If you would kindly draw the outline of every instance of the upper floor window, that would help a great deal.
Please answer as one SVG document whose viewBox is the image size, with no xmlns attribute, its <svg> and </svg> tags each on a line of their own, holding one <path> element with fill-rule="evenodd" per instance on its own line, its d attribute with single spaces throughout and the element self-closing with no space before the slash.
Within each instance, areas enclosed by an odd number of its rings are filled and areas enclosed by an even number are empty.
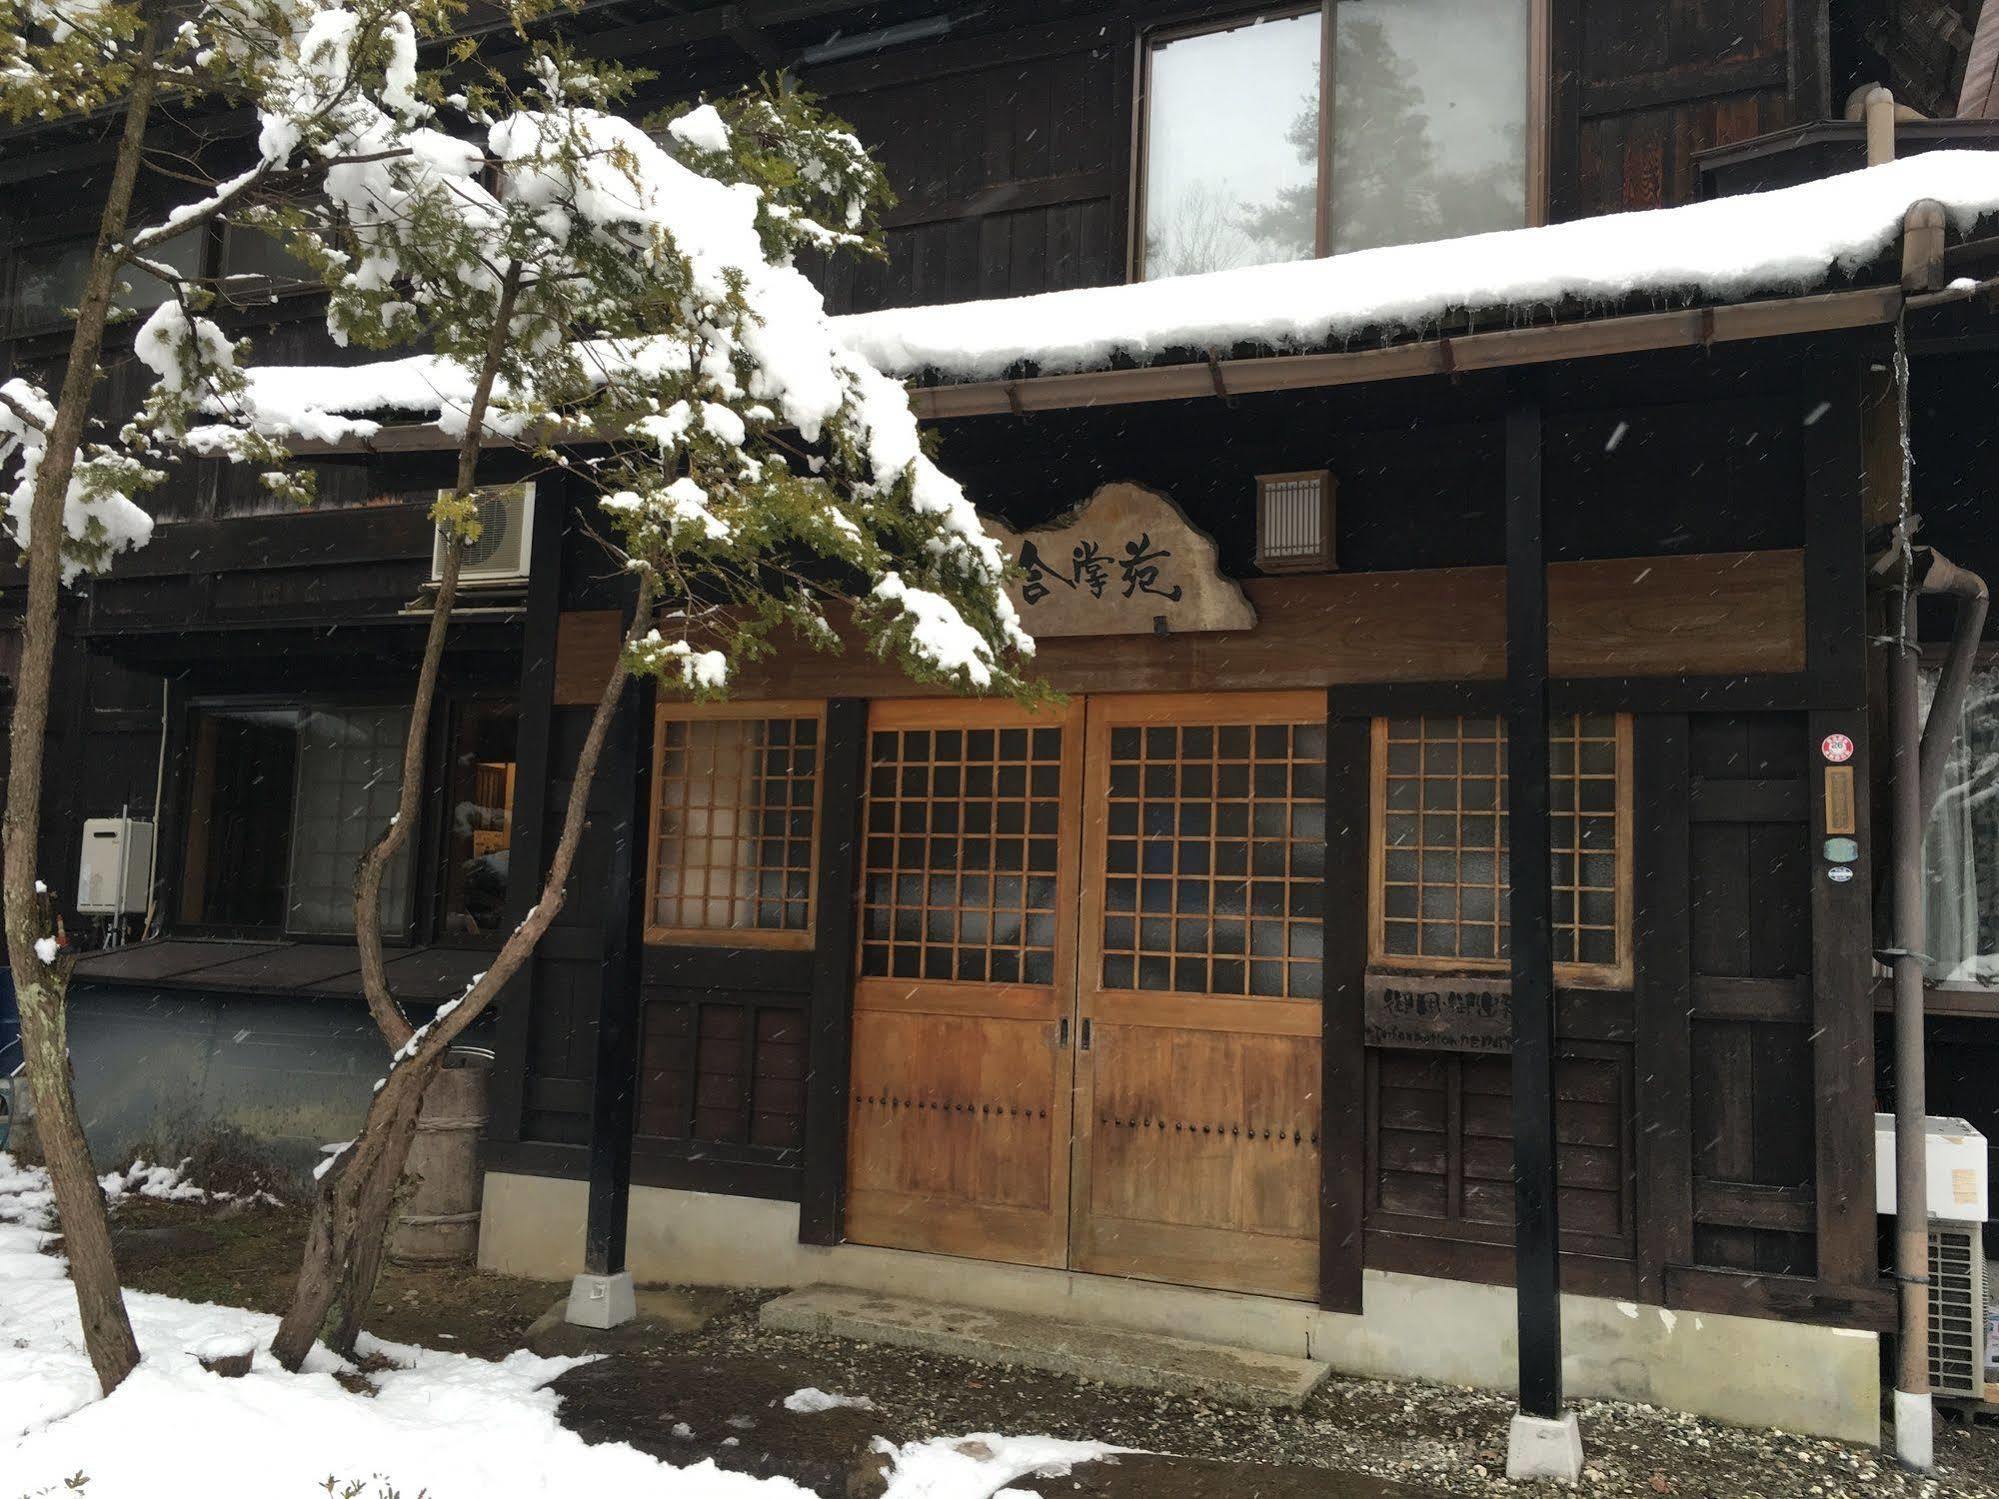
<svg viewBox="0 0 1999 1499">
<path fill-rule="evenodd" d="M 24 249 L 16 254 L 4 318 L 5 331 L 10 334 L 31 333 L 54 329 L 69 321 L 81 300 L 91 264 L 94 241 L 87 237 L 48 242 Z M 142 269 L 128 265 L 118 278 L 129 290 L 118 295 L 114 305 L 142 313 L 158 306 L 172 294 L 168 283 Z M 204 234 L 192 230 L 161 243 L 149 257 L 189 277 L 202 272 Z"/>
<path fill-rule="evenodd" d="M 1145 52 L 1139 274 L 1152 279 L 1519 227 L 1530 221 L 1533 138 L 1530 103 L 1540 0 L 1323 0 L 1322 4 L 1271 9 L 1216 25 L 1155 33 Z"/>
</svg>

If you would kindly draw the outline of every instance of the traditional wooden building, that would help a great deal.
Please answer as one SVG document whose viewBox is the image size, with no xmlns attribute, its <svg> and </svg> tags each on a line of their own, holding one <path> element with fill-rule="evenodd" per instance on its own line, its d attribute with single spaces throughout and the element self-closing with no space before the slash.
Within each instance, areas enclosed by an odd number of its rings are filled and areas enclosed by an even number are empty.
<svg viewBox="0 0 1999 1499">
<path fill-rule="evenodd" d="M 1053 702 L 1038 711 L 918 690 L 870 658 L 781 653 L 714 708 L 630 698 L 598 784 L 574 898 L 498 1016 L 482 1259 L 543 1275 L 582 1265 L 591 1168 L 627 1156 L 629 1263 L 642 1277 L 771 1285 L 822 1281 L 1068 1314 L 1301 1353 L 1357 1370 L 1504 1385 L 1512 1381 L 1515 1151 L 1508 1010 L 1508 574 L 1545 578 L 1559 1258 L 1571 1388 L 1857 1438 L 1878 1433 L 1880 1335 L 1894 1326 L 1872 1189 L 1878 1047 L 1872 909 L 1885 729 L 1867 571 L 1899 509 L 1905 433 L 1927 542 L 1994 576 L 1982 402 L 1993 377 L 1992 224 L 1965 213 L 1904 289 L 1903 246 L 1754 287 L 1601 287 L 1574 301 L 1459 300 L 1275 335 L 1296 308 L 1219 309 L 1209 337 L 1146 343 L 1145 327 L 1185 331 L 1172 276 L 1539 225 L 1814 181 L 1867 159 L 1845 96 L 1870 80 L 1973 100 L 1999 52 L 1999 7 L 1956 7 L 1966 45 L 1913 48 L 1914 5 L 1588 6 L 1561 0 L 1338 0 L 1279 6 L 698 5 L 651 22 L 593 4 L 573 23 L 584 47 L 669 65 L 662 94 L 785 65 L 856 123 L 899 191 L 886 265 L 825 276 L 858 341 L 918 384 L 946 466 L 1011 537 Z M 80 599 L 65 752 L 92 767 L 50 832 L 66 850 L 78 815 L 153 810 L 162 854 L 145 941 L 84 964 L 109 1033 L 160 1007 L 219 1038 L 247 1010 L 318 1048 L 332 1101 L 369 1040 L 326 892 L 383 782 L 431 544 L 417 498 L 447 482 L 441 444 L 418 424 L 324 463 L 323 513 L 267 516 L 206 467 L 171 490 L 159 539 Z M 577 523 L 581 496 L 543 475 L 516 517 L 519 552 L 457 625 L 424 839 L 404 882 L 404 997 L 444 991 L 527 906 L 627 602 Z M 1958 959 L 1933 977 L 1953 1056 L 1989 1055 L 1992 833 L 1967 804 L 1949 867 Z M 66 261 L 39 219 L 10 246 L 12 360 L 33 367 Z M 1019 297 L 1124 284 L 1125 338 L 1104 340 Z M 1984 106 L 1900 130 L 1903 153 L 1999 141 Z M 262 357 L 319 360 L 306 293 L 283 303 Z M 1934 1106 L 1994 1121 L 1999 1103 L 1973 1069 L 1941 1072 Z M 87 145 L 0 156 L 0 177 L 92 171 Z M 1974 697 L 1966 735 L 1993 734 L 1993 694 Z M 194 253 L 255 258 L 225 231 Z"/>
</svg>

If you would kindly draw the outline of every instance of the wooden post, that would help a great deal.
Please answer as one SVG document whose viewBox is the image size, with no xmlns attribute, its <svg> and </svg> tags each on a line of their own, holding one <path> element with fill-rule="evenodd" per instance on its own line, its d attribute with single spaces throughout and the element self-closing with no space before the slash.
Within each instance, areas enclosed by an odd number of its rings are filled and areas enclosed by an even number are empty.
<svg viewBox="0 0 1999 1499">
<path fill-rule="evenodd" d="M 563 545 L 569 497 L 565 485 L 543 480 L 534 514 L 518 702 L 515 788 L 505 918 L 508 930 L 523 920 L 538 896 L 546 870 L 549 757 L 554 715 L 554 657 L 561 608 Z M 522 1137 L 535 958 L 532 954 L 495 1002 L 497 1014 L 488 1144 L 516 1144 Z"/>
<path fill-rule="evenodd" d="M 806 1095 L 806 1126 L 799 1237 L 805 1243 L 829 1245 L 843 1242 L 853 997 L 856 875 L 861 837 L 860 808 L 865 787 L 868 706 L 862 699 L 834 699 L 827 702 L 821 748 L 822 794 Z"/>
<path fill-rule="evenodd" d="M 1863 102 L 1867 165 L 1871 167 L 1891 162 L 1895 157 L 1895 103 L 1892 93 L 1886 88 L 1877 86 L 1868 92 Z"/>
<path fill-rule="evenodd" d="M 567 1321 L 597 1328 L 616 1326 L 636 1315 L 632 1286 L 625 1262 L 637 1086 L 637 1052 L 647 899 L 644 847 L 651 803 L 654 685 L 649 679 L 628 681 L 619 707 L 612 784 L 628 786 L 629 796 L 611 802 L 626 821 L 612 848 L 607 874 L 608 920 L 601 974 L 589 1148 L 584 1270 L 572 1286 Z"/>
<path fill-rule="evenodd" d="M 1582 1449 L 1573 1419 L 1563 1409 L 1555 1118 L 1553 956 L 1548 711 L 1548 604 L 1542 494 L 1542 412 L 1537 400 L 1512 406 L 1505 427 L 1507 618 L 1506 706 L 1511 978 L 1513 1012 L 1512 1109 L 1514 1139 L 1516 1274 L 1520 1407 L 1509 1436 L 1509 1478 L 1553 1477 L 1572 1482 L 1579 1476 Z"/>
</svg>

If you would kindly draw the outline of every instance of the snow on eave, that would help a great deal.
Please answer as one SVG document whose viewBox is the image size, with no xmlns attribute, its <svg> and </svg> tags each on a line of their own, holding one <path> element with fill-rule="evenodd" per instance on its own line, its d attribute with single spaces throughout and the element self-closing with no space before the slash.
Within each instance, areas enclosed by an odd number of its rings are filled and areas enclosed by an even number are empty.
<svg viewBox="0 0 1999 1499">
<path fill-rule="evenodd" d="M 1182 352 L 1253 347 L 1292 352 L 1336 346 L 1363 335 L 1382 337 L 1426 331 L 1447 319 L 1480 315 L 1524 321 L 1552 307 L 1619 306 L 1646 295 L 1686 303 L 1728 303 L 1762 295 L 1806 292 L 1860 271 L 1897 244 L 1905 212 L 1916 200 L 1937 199 L 1958 234 L 1999 207 L 1999 152 L 1940 151 L 1788 188 L 1683 206 L 1152 282 L 854 315 L 837 320 L 844 341 L 889 375 L 950 381 L 991 380 L 1026 367 L 1044 376 L 1156 362 Z"/>
<path fill-rule="evenodd" d="M 1483 328 L 1545 322 L 1552 313 L 1614 315 L 1641 301 L 1710 306 L 1810 292 L 1866 270 L 1897 246 L 1906 209 L 1924 198 L 1943 203 L 1952 230 L 1962 235 L 1985 214 L 1999 213 L 1999 152 L 1938 151 L 1801 185 L 1696 204 L 1167 280 L 845 316 L 832 319 L 841 340 L 890 376 L 949 384 L 1031 372 L 1048 376 L 1256 350 L 1290 353 L 1431 333 L 1469 321 Z M 275 425 L 334 448 L 366 446 L 377 430 L 370 415 L 431 416 L 464 403 L 470 386 L 462 371 L 429 355 L 348 366 L 262 366 L 248 370 L 258 405 Z"/>
</svg>

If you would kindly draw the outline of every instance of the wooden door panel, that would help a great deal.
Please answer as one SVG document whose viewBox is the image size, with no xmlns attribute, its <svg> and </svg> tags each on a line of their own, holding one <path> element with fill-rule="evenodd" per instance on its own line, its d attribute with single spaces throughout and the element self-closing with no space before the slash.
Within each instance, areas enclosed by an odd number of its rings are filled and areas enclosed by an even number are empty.
<svg viewBox="0 0 1999 1499">
<path fill-rule="evenodd" d="M 1031 715 L 1009 704 L 946 702 L 876 704 L 870 714 L 868 783 L 862 811 L 860 930 L 852 1054 L 847 1237 L 856 1242 L 1041 1265 L 1067 1263 L 1073 1064 L 1066 1038 L 1074 1003 L 1077 811 L 1082 751 L 1079 709 L 1072 705 Z"/>
<path fill-rule="evenodd" d="M 1078 1055 L 1071 1255 L 1074 1268 L 1303 1299 L 1316 1294 L 1318 1268 L 1320 1069 L 1319 892 L 1323 890 L 1324 703 L 1317 693 L 1091 699 L 1078 1009 L 1093 1039 Z"/>
<path fill-rule="evenodd" d="M 1096 1135 L 1091 1214 L 1180 1226 L 1218 1228 L 1309 1238 L 1316 1233 L 1318 1041 L 1101 1023 L 1095 1026 L 1091 1058 L 1093 1124 Z"/>
<path fill-rule="evenodd" d="M 1061 1072 L 1056 1023 L 1046 1020 L 906 1013 L 884 1010 L 856 1015 L 848 1236 L 863 1242 L 884 1242 L 1039 1264 L 1062 1264 L 1066 1225 L 1057 1182 L 1066 1175 L 1068 1140 L 1067 1078 Z"/>
</svg>

